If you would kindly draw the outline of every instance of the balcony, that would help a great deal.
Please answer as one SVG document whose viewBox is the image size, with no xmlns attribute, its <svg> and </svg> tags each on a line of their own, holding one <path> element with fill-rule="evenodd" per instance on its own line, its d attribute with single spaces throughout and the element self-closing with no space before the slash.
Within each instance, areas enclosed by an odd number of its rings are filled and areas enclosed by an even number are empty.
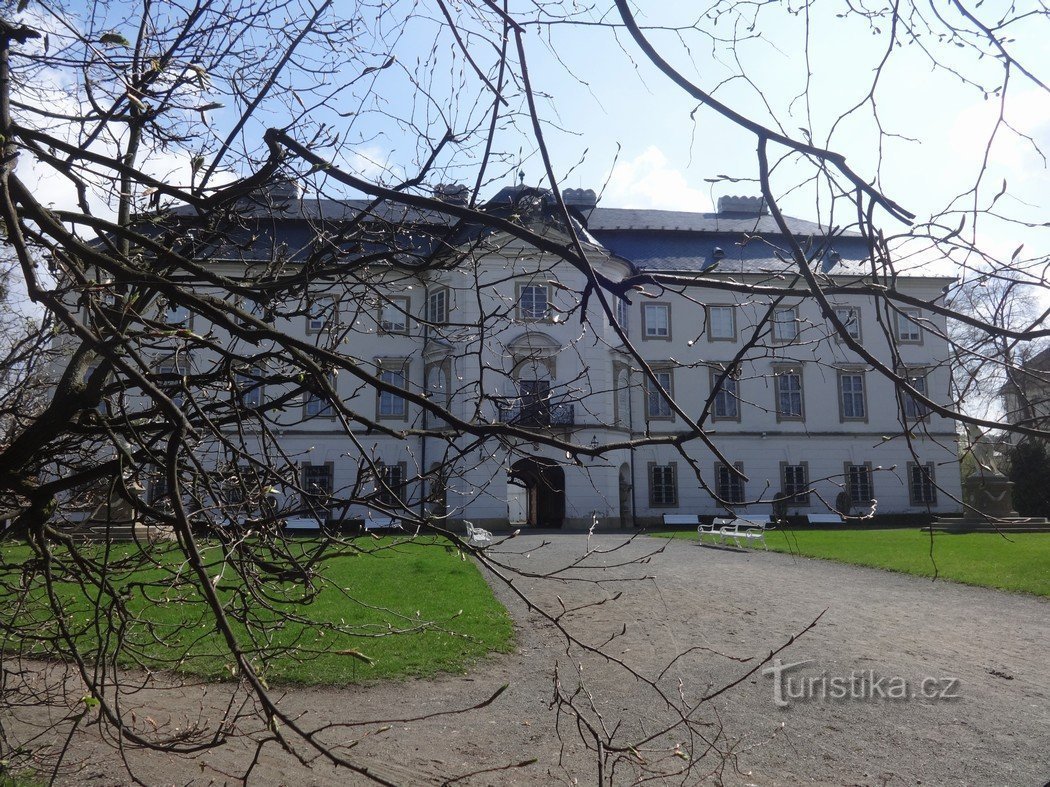
<svg viewBox="0 0 1050 787">
<path fill-rule="evenodd" d="M 528 401 L 519 399 L 502 402 L 497 402 L 498 418 L 499 422 L 526 428 L 535 427 L 566 427 L 575 425 L 574 404 L 553 402 L 549 400 L 539 401 Z"/>
</svg>

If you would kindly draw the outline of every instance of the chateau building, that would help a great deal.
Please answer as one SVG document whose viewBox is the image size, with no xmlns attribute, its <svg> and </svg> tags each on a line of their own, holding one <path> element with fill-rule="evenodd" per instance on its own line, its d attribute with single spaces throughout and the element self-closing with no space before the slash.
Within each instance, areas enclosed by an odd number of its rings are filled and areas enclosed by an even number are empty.
<svg viewBox="0 0 1050 787">
<path fill-rule="evenodd" d="M 789 229 L 804 242 L 837 320 L 872 359 L 852 350 L 827 319 L 799 276 L 784 237 L 759 198 L 724 197 L 715 214 L 597 207 L 591 190 L 567 190 L 574 230 L 595 274 L 615 283 L 636 276 L 626 300 L 606 295 L 607 308 L 588 286 L 590 274 L 550 252 L 492 227 L 390 205 L 291 198 L 248 243 L 233 234 L 207 252 L 212 271 L 234 279 L 245 265 L 260 266 L 277 245 L 293 255 L 350 221 L 380 221 L 403 241 L 405 264 L 356 265 L 311 281 L 299 308 L 277 310 L 276 330 L 352 357 L 384 385 L 378 390 L 345 373 L 330 377 L 331 391 L 363 418 L 359 424 L 340 418 L 325 391 L 288 400 L 268 426 L 284 454 L 299 461 L 303 487 L 354 503 L 329 512 L 336 519 L 368 517 L 370 503 L 388 516 L 400 507 L 488 527 L 516 523 L 544 527 L 629 528 L 659 524 L 664 513 L 768 512 L 777 498 L 796 514 L 848 507 L 854 515 L 958 511 L 959 487 L 955 425 L 877 371 L 878 363 L 904 376 L 913 391 L 936 403 L 948 403 L 950 381 L 944 316 L 919 304 L 939 304 L 947 278 L 899 275 L 894 287 L 911 298 L 909 306 L 871 295 L 869 249 L 861 237 L 789 218 Z M 571 246 L 570 234 L 549 194 L 520 187 L 501 190 L 484 209 L 527 227 L 556 246 Z M 255 348 L 254 370 L 239 372 L 243 404 L 250 409 L 284 394 L 265 349 Z M 488 441 L 458 428 L 463 424 L 510 424 L 513 433 Z M 205 317 L 179 309 L 167 318 L 206 333 Z M 597 456 L 546 445 L 540 434 L 583 448 L 610 446 Z M 418 405 L 419 396 L 447 407 L 450 424 Z M 208 365 L 206 354 L 184 356 L 164 363 Z M 439 195 L 453 204 L 462 195 L 455 187 L 439 187 Z"/>
</svg>

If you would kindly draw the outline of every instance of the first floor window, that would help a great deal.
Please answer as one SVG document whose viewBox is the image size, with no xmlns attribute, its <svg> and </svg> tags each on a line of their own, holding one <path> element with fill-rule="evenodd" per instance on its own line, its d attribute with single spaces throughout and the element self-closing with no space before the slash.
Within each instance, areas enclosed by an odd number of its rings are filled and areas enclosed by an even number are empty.
<svg viewBox="0 0 1050 787">
<path fill-rule="evenodd" d="M 651 303 L 643 305 L 642 313 L 643 317 L 643 337 L 649 339 L 669 339 L 671 335 L 670 330 L 670 305 L 665 303 Z"/>
<path fill-rule="evenodd" d="M 795 419 L 803 419 L 802 375 L 800 369 L 782 369 L 774 372 L 776 404 L 776 411 L 778 420 Z"/>
<path fill-rule="evenodd" d="M 435 325 L 441 325 L 447 323 L 449 318 L 449 290 L 443 286 L 430 293 L 427 300 L 426 317 L 427 321 Z"/>
<path fill-rule="evenodd" d="M 617 323 L 625 335 L 629 333 L 629 313 L 630 307 L 626 300 L 617 297 L 615 304 L 615 318 Z"/>
<path fill-rule="evenodd" d="M 653 370 L 653 376 L 666 393 L 666 397 L 648 376 L 645 378 L 646 384 L 647 416 L 651 419 L 667 419 L 672 418 L 672 410 L 670 401 L 668 397 L 673 397 L 673 375 L 670 369 Z"/>
<path fill-rule="evenodd" d="M 851 464 L 846 467 L 847 479 L 846 490 L 849 495 L 851 503 L 855 505 L 868 506 L 874 499 L 871 467 L 866 464 Z"/>
<path fill-rule="evenodd" d="M 723 306 L 707 306 L 708 326 L 708 336 L 711 341 L 731 341 L 736 339 L 735 322 L 735 307 L 723 305 Z"/>
<path fill-rule="evenodd" d="M 408 317 L 410 302 L 408 298 L 392 297 L 383 302 L 380 306 L 380 314 L 379 325 L 381 333 L 390 334 L 406 334 L 408 330 Z"/>
<path fill-rule="evenodd" d="M 395 393 L 381 389 L 378 393 L 378 415 L 382 418 L 404 418 L 407 413 L 407 403 L 403 397 Z M 403 369 L 394 370 L 390 369 L 385 369 L 380 371 L 379 377 L 380 381 L 400 389 L 405 389 L 405 373 Z"/>
<path fill-rule="evenodd" d="M 519 290 L 519 319 L 525 321 L 542 321 L 548 319 L 549 315 L 548 290 L 546 285 L 531 285 L 522 285 Z"/>
<path fill-rule="evenodd" d="M 670 507 L 677 506 L 678 502 L 676 470 L 676 463 L 662 465 L 653 463 L 649 465 L 650 504 L 655 507 Z"/>
<path fill-rule="evenodd" d="M 783 464 L 781 484 L 784 495 L 788 503 L 796 505 L 808 505 L 809 501 L 808 486 L 808 475 L 806 463 L 800 464 Z"/>
<path fill-rule="evenodd" d="M 898 341 L 904 343 L 921 343 L 921 329 L 918 323 L 922 312 L 917 308 L 902 308 L 895 313 L 896 333 Z"/>
<path fill-rule="evenodd" d="M 931 462 L 924 464 L 908 463 L 909 489 L 911 505 L 917 506 L 936 505 L 936 488 L 934 480 L 934 466 Z"/>
<path fill-rule="evenodd" d="M 848 336 L 856 340 L 860 340 L 861 336 L 859 311 L 856 307 L 848 306 L 835 307 L 835 315 L 845 328 Z M 836 331 L 836 338 L 841 341 L 841 335 Z"/>
<path fill-rule="evenodd" d="M 735 473 L 729 466 L 722 464 L 716 465 L 716 494 L 723 501 L 727 503 L 742 503 L 745 499 L 745 492 L 742 463 L 735 463 L 733 467 L 740 473 Z"/>
<path fill-rule="evenodd" d="M 866 418 L 866 408 L 864 382 L 864 376 L 862 372 L 848 371 L 841 371 L 838 376 L 840 413 L 842 420 L 862 420 Z"/>
<path fill-rule="evenodd" d="M 788 343 L 794 341 L 797 337 L 799 332 L 798 325 L 798 310 L 794 307 L 785 307 L 775 309 L 773 317 L 773 338 L 775 342 L 782 343 Z"/>
<path fill-rule="evenodd" d="M 714 419 L 739 420 L 740 413 L 739 404 L 739 381 L 730 373 L 712 372 L 712 386 L 719 386 L 714 397 L 712 414 Z"/>
<path fill-rule="evenodd" d="M 312 510 L 317 508 L 326 509 L 330 504 L 330 500 L 334 491 L 334 478 L 333 465 L 328 462 L 323 464 L 307 464 L 303 466 L 302 475 L 303 507 Z"/>
<path fill-rule="evenodd" d="M 327 392 L 321 392 L 309 390 L 306 393 L 305 410 L 305 414 L 307 418 L 327 416 L 332 416 L 333 412 L 331 402 L 329 401 Z M 335 389 L 335 379 L 334 375 L 328 375 L 326 379 L 329 388 Z"/>
<path fill-rule="evenodd" d="M 378 468 L 379 474 L 377 488 L 377 497 L 379 503 L 390 507 L 395 507 L 401 504 L 405 497 L 406 473 L 406 464 L 402 463 L 380 464 Z"/>
</svg>

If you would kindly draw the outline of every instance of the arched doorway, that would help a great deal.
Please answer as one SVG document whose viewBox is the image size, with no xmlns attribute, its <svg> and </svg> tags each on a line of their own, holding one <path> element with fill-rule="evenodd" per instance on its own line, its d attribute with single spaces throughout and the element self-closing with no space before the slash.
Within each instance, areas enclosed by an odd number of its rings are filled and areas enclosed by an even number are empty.
<svg viewBox="0 0 1050 787">
<path fill-rule="evenodd" d="M 565 482 L 563 469 L 553 461 L 539 457 L 528 457 L 515 462 L 511 467 L 508 474 L 508 484 L 512 486 L 523 487 L 525 491 L 524 500 L 524 524 L 530 527 L 545 528 L 562 528 L 565 515 Z"/>
<path fill-rule="evenodd" d="M 619 469 L 619 499 L 620 527 L 625 529 L 631 527 L 633 523 L 632 484 L 630 469 L 625 462 Z"/>
</svg>

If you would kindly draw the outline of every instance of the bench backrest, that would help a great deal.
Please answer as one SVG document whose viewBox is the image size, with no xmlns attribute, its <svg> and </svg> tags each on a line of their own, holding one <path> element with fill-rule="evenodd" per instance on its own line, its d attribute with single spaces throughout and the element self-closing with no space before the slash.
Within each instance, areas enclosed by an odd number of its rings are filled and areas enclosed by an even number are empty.
<svg viewBox="0 0 1050 787">
<path fill-rule="evenodd" d="M 664 525 L 699 525 L 699 516 L 695 514 L 663 514 L 663 521 Z"/>
</svg>

